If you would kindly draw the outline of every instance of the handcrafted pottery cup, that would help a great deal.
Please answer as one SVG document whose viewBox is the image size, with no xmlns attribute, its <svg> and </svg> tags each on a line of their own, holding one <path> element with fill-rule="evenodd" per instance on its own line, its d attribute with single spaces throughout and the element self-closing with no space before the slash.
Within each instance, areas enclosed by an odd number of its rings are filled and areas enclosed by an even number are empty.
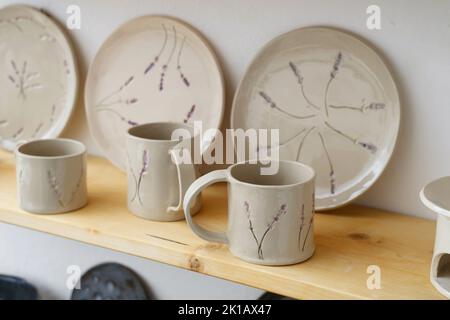
<svg viewBox="0 0 450 320">
<path fill-rule="evenodd" d="M 438 291 L 447 298 L 450 299 L 450 177 L 443 177 L 430 183 L 423 188 L 420 193 L 420 198 L 424 205 L 437 214 L 435 241 L 432 260 L 431 262 L 430 277 L 431 282 Z"/>
<path fill-rule="evenodd" d="M 86 168 L 86 149 L 84 145 L 78 141 L 67 139 L 43 139 L 29 142 L 23 144 L 18 147 L 15 152 L 16 158 L 16 174 L 17 180 L 19 205 L 22 209 L 33 213 L 50 214 L 72 211 L 78 209 L 87 203 Z"/>
<path fill-rule="evenodd" d="M 278 171 L 272 175 L 263 175 L 261 171 L 263 164 L 246 162 L 235 164 L 225 170 L 213 171 L 195 181 L 189 188 L 184 199 L 184 207 L 186 219 L 189 225 L 196 234 L 205 240 L 228 244 L 232 254 L 242 259 L 252 263 L 267 265 L 285 265 L 298 263 L 311 257 L 315 249 L 313 233 L 314 223 L 314 184 L 315 174 L 313 169 L 301 163 L 290 161 L 278 161 Z M 190 203 L 201 190 L 214 182 L 228 181 L 228 228 L 226 233 L 214 232 L 205 229 L 194 222 L 190 214 Z"/>
<path fill-rule="evenodd" d="M 198 176 L 196 167 L 192 160 L 195 136 L 193 127 L 187 124 L 163 122 L 139 125 L 129 129 L 127 139 L 127 152 L 128 162 L 127 166 L 128 186 L 128 207 L 131 212 L 140 217 L 151 220 L 160 221 L 176 221 L 184 218 L 182 203 L 185 192 L 189 186 Z M 199 196 L 193 204 L 192 212 L 197 212 L 201 205 Z"/>
</svg>

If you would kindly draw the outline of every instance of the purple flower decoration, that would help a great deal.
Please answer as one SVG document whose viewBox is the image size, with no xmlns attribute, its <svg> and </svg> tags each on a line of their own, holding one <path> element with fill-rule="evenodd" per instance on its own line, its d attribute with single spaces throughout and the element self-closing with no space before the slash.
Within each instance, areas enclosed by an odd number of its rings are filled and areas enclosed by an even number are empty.
<svg viewBox="0 0 450 320">
<path fill-rule="evenodd" d="M 197 106 L 193 105 L 192 106 L 188 112 L 185 119 L 182 121 L 185 123 L 187 123 L 193 115 L 195 111 L 196 107 Z"/>
<path fill-rule="evenodd" d="M 335 61 L 333 65 L 333 68 L 330 74 L 331 78 L 335 78 L 339 69 L 342 59 L 342 54 L 340 51 L 336 57 Z"/>
<path fill-rule="evenodd" d="M 366 142 L 358 141 L 357 144 L 373 153 L 373 154 L 377 152 L 377 148 L 374 144 Z"/>
</svg>

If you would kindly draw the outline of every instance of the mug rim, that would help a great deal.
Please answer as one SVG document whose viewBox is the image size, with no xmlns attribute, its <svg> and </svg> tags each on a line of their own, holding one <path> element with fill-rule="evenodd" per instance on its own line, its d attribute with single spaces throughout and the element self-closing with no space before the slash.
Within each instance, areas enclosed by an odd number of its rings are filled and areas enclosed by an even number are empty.
<svg viewBox="0 0 450 320">
<path fill-rule="evenodd" d="M 315 170 L 310 166 L 306 164 L 297 161 L 287 160 L 269 160 L 272 162 L 285 163 L 289 163 L 297 166 L 307 170 L 310 174 L 309 178 L 295 183 L 278 185 L 265 185 L 247 182 L 240 180 L 233 176 L 231 172 L 235 167 L 243 165 L 248 165 L 252 162 L 256 160 L 248 160 L 239 162 L 232 165 L 227 168 L 227 174 L 229 178 L 230 182 L 247 186 L 260 188 L 267 189 L 277 189 L 292 188 L 290 187 L 305 185 L 315 180 L 316 174 Z M 256 163 L 261 162 L 257 160 Z"/>
<path fill-rule="evenodd" d="M 38 139 L 26 142 L 18 146 L 15 151 L 15 155 L 23 158 L 36 159 L 66 159 L 70 158 L 77 157 L 86 153 L 87 149 L 85 145 L 81 142 L 73 139 L 63 138 L 50 138 L 48 139 Z M 50 156 L 35 155 L 22 152 L 21 149 L 26 146 L 36 143 L 43 142 L 51 142 L 49 141 L 57 142 L 61 142 L 65 144 L 72 144 L 81 147 L 80 151 L 64 155 Z"/>
<path fill-rule="evenodd" d="M 194 126 L 190 124 L 178 122 L 164 121 L 160 121 L 156 122 L 150 122 L 137 125 L 130 127 L 127 131 L 127 137 L 134 140 L 151 142 L 158 143 L 169 143 L 185 141 L 196 137 Z M 191 137 L 182 139 L 183 140 L 175 139 L 158 139 L 146 138 L 140 137 L 131 133 L 131 131 L 138 128 L 147 126 L 151 126 L 152 125 L 175 125 L 179 127 L 180 128 L 187 128 L 191 129 L 194 134 Z"/>
</svg>

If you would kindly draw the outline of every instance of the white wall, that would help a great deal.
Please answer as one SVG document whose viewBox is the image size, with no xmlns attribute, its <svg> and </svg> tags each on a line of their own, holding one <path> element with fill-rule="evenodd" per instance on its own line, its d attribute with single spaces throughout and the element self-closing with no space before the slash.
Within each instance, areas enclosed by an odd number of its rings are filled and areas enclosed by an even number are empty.
<svg viewBox="0 0 450 320">
<path fill-rule="evenodd" d="M 0 224 L 0 274 L 8 274 L 20 276 L 26 279 L 37 287 L 41 298 L 46 299 L 69 299 L 72 291 L 67 288 L 66 283 L 70 275 L 67 271 L 68 266 L 78 265 L 83 273 L 93 266 L 105 262 L 117 262 L 129 267 L 140 275 L 156 299 L 257 299 L 263 291 L 216 278 L 181 269 L 175 267 L 120 253 L 98 247 L 77 242 L 10 225 Z"/>
<path fill-rule="evenodd" d="M 54 1 L 37 0 L 33 1 L 20 1 L 42 7 L 54 16 L 64 22 L 66 17 L 65 8 L 70 4 L 78 4 L 82 12 L 82 29 L 69 32 L 78 50 L 82 77 L 86 74 L 87 67 L 104 39 L 118 26 L 131 18 L 144 14 L 164 14 L 176 16 L 190 23 L 204 34 L 212 44 L 221 60 L 225 74 L 227 87 L 227 105 L 225 126 L 229 123 L 228 119 L 233 92 L 246 67 L 261 46 L 276 36 L 297 27 L 315 25 L 333 26 L 349 30 L 369 40 L 385 57 L 391 66 L 398 84 L 402 101 L 402 124 L 397 148 L 391 162 L 380 179 L 359 201 L 364 204 L 428 218 L 433 216 L 423 208 L 418 199 L 418 193 L 423 185 L 434 178 L 450 174 L 450 148 L 448 123 L 450 116 L 450 1 L 444 0 L 421 1 L 417 0 L 271 0 L 156 0 L 148 1 L 128 0 L 88 1 L 64 0 Z M 64 135 L 83 140 L 94 154 L 98 152 L 89 135 L 85 121 L 82 99 L 80 99 L 75 115 Z M 10 250 L 19 265 L 29 250 L 26 246 L 28 233 L 15 228 L 5 233 L 0 233 L 0 243 L 14 242 L 14 246 L 22 246 L 25 251 L 15 255 L 20 250 Z M 366 7 L 374 3 L 381 7 L 382 29 L 373 31 L 366 29 Z M 99 258 L 94 254 L 98 249 L 78 245 L 79 257 L 92 257 L 84 260 L 86 264 L 97 262 Z M 66 252 L 59 252 L 62 258 L 55 263 L 65 263 L 70 260 Z M 51 241 L 41 236 L 42 243 L 47 244 L 60 241 L 52 237 Z M 0 272 L 2 272 L 2 260 L 9 257 L 2 254 L 3 249 L 0 253 Z M 120 256 L 131 264 L 136 263 L 137 259 Z M 0 0 L 0 6 L 18 1 Z M 101 251 L 101 257 L 110 258 L 112 254 Z M 52 275 L 50 271 L 41 270 L 48 279 Z M 173 273 L 172 268 L 167 268 L 166 274 Z"/>
</svg>

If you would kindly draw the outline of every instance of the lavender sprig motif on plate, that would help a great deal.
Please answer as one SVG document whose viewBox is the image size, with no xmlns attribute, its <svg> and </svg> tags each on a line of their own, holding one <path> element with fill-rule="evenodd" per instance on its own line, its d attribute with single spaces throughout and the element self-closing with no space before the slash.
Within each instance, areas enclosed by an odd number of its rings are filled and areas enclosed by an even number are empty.
<svg viewBox="0 0 450 320">
<path fill-rule="evenodd" d="M 66 77 L 73 75 L 72 68 L 66 55 L 65 46 L 59 41 L 59 37 L 51 33 L 51 28 L 30 16 L 24 15 L 20 15 L 7 18 L 0 18 L 0 28 L 12 28 L 10 32 L 17 32 L 17 37 L 21 37 L 29 31 L 28 28 L 32 28 L 31 39 L 43 43 L 46 47 L 52 46 L 58 51 L 61 56 L 61 60 L 54 63 L 61 65 Z M 57 84 L 51 83 L 45 83 L 42 77 L 41 72 L 33 70 L 33 66 L 40 67 L 31 58 L 26 60 L 21 61 L 16 57 L 12 57 L 5 66 L 9 70 L 5 70 L 5 75 L 9 82 L 17 91 L 17 97 L 23 101 L 27 101 L 30 94 L 43 95 L 47 93 L 44 89 L 53 88 Z M 10 139 L 16 141 L 20 138 L 28 139 L 32 139 L 40 137 L 46 129 L 51 127 L 53 119 L 37 118 L 40 122 L 17 128 L 8 128 L 14 125 L 15 121 L 10 121 L 7 119 L 0 120 L 0 127 L 7 127 L 10 131 L 8 135 L 1 134 L 1 139 L 5 140 Z M 61 92 L 67 93 L 64 82 L 60 81 Z M 59 105 L 56 101 L 53 105 Z"/>
<path fill-rule="evenodd" d="M 174 26 L 173 28 L 172 26 L 174 34 L 174 39 L 172 48 L 166 62 L 165 63 L 162 67 L 162 70 L 160 75 L 160 79 L 159 90 L 162 91 L 164 90 L 164 82 L 167 71 L 175 51 L 177 44 L 177 32 Z"/>
<path fill-rule="evenodd" d="M 253 224 L 252 219 L 250 204 L 246 201 L 244 201 L 244 212 L 248 221 L 249 229 L 255 242 L 257 246 L 257 252 L 259 260 L 264 260 L 263 245 L 265 239 L 268 233 L 275 228 L 276 225 L 280 220 L 287 212 L 287 204 L 282 204 L 276 214 L 273 216 L 271 221 L 267 225 L 267 227 L 259 240 L 256 235 Z"/>
<path fill-rule="evenodd" d="M 42 83 L 35 81 L 40 77 L 40 73 L 36 72 L 32 72 L 28 71 L 28 62 L 25 60 L 20 68 L 20 71 L 14 59 L 10 61 L 13 72 L 8 75 L 8 78 L 12 85 L 16 87 L 18 91 L 18 96 L 23 99 L 27 99 L 27 94 L 29 91 L 43 88 Z"/>
<path fill-rule="evenodd" d="M 196 107 L 195 105 L 192 105 L 183 121 L 183 123 L 187 123 L 191 118 L 193 115 L 195 111 Z"/>
<path fill-rule="evenodd" d="M 130 126 L 134 126 L 139 123 L 122 115 L 119 111 L 114 109 L 115 106 L 128 106 L 136 104 L 139 100 L 135 97 L 122 98 L 122 94 L 126 88 L 130 86 L 135 79 L 134 75 L 131 75 L 116 89 L 109 93 L 96 104 L 95 109 L 96 112 L 106 112 L 111 113 L 115 115 L 123 122 Z"/>
<path fill-rule="evenodd" d="M 117 108 L 124 107 L 130 107 L 139 103 L 138 97 L 127 95 L 127 91 L 132 84 L 141 80 L 140 78 L 150 75 L 152 70 L 161 62 L 161 58 L 166 50 L 168 46 L 170 36 L 166 26 L 163 24 L 161 25 L 164 35 L 164 37 L 161 45 L 153 59 L 147 64 L 143 72 L 143 74 L 131 75 L 117 88 L 111 91 L 98 101 L 94 107 L 96 112 L 101 113 L 111 113 L 128 126 L 134 126 L 140 124 L 136 121 L 126 116 L 124 112 L 117 110 Z M 174 25 L 172 27 L 173 41 L 166 60 L 162 66 L 160 76 L 158 88 L 159 91 L 164 91 L 165 87 L 167 74 L 177 48 L 178 40 L 177 31 Z M 176 68 L 182 82 L 186 87 L 190 87 L 190 81 L 183 71 L 181 61 L 183 50 L 185 46 L 186 37 L 184 37 L 180 47 L 178 50 L 176 61 Z M 187 115 L 183 120 L 187 122 L 193 114 L 195 110 L 195 105 L 192 105 L 187 114 Z"/>
<path fill-rule="evenodd" d="M 154 67 L 158 62 L 160 58 L 160 57 L 164 51 L 167 43 L 168 37 L 167 29 L 166 28 L 164 24 L 162 24 L 162 27 L 164 31 L 164 38 L 163 43 L 158 53 L 145 69 L 144 71 L 144 75 L 148 74 Z"/>
<path fill-rule="evenodd" d="M 305 79 L 299 67 L 292 61 L 288 62 L 288 67 L 299 87 L 300 95 L 306 103 L 304 109 L 310 111 L 306 114 L 298 114 L 287 111 L 285 107 L 278 105 L 268 92 L 259 89 L 258 93 L 264 103 L 273 110 L 284 116 L 288 119 L 302 123 L 301 129 L 275 146 L 270 145 L 258 146 L 257 151 L 282 147 L 294 141 L 299 141 L 295 160 L 300 161 L 305 141 L 315 133 L 319 140 L 323 151 L 324 157 L 328 164 L 328 177 L 330 192 L 333 196 L 336 192 L 336 173 L 331 154 L 326 141 L 326 134 L 332 133 L 356 146 L 364 149 L 373 154 L 378 151 L 378 147 L 372 142 L 360 140 L 341 130 L 333 124 L 333 119 L 334 113 L 330 111 L 348 111 L 361 113 L 383 111 L 386 107 L 385 103 L 376 101 L 367 103 L 364 98 L 361 106 L 336 105 L 329 103 L 329 91 L 333 83 L 338 81 L 339 72 L 344 62 L 344 55 L 338 51 L 332 64 L 328 79 L 324 87 L 323 102 L 322 106 L 313 102 L 305 90 Z"/>
<path fill-rule="evenodd" d="M 186 37 L 184 37 L 180 48 L 177 57 L 177 69 L 180 77 L 183 83 L 188 87 L 190 86 L 190 82 L 183 72 L 182 69 L 181 60 L 181 56 L 184 46 L 186 39 Z"/>
</svg>

